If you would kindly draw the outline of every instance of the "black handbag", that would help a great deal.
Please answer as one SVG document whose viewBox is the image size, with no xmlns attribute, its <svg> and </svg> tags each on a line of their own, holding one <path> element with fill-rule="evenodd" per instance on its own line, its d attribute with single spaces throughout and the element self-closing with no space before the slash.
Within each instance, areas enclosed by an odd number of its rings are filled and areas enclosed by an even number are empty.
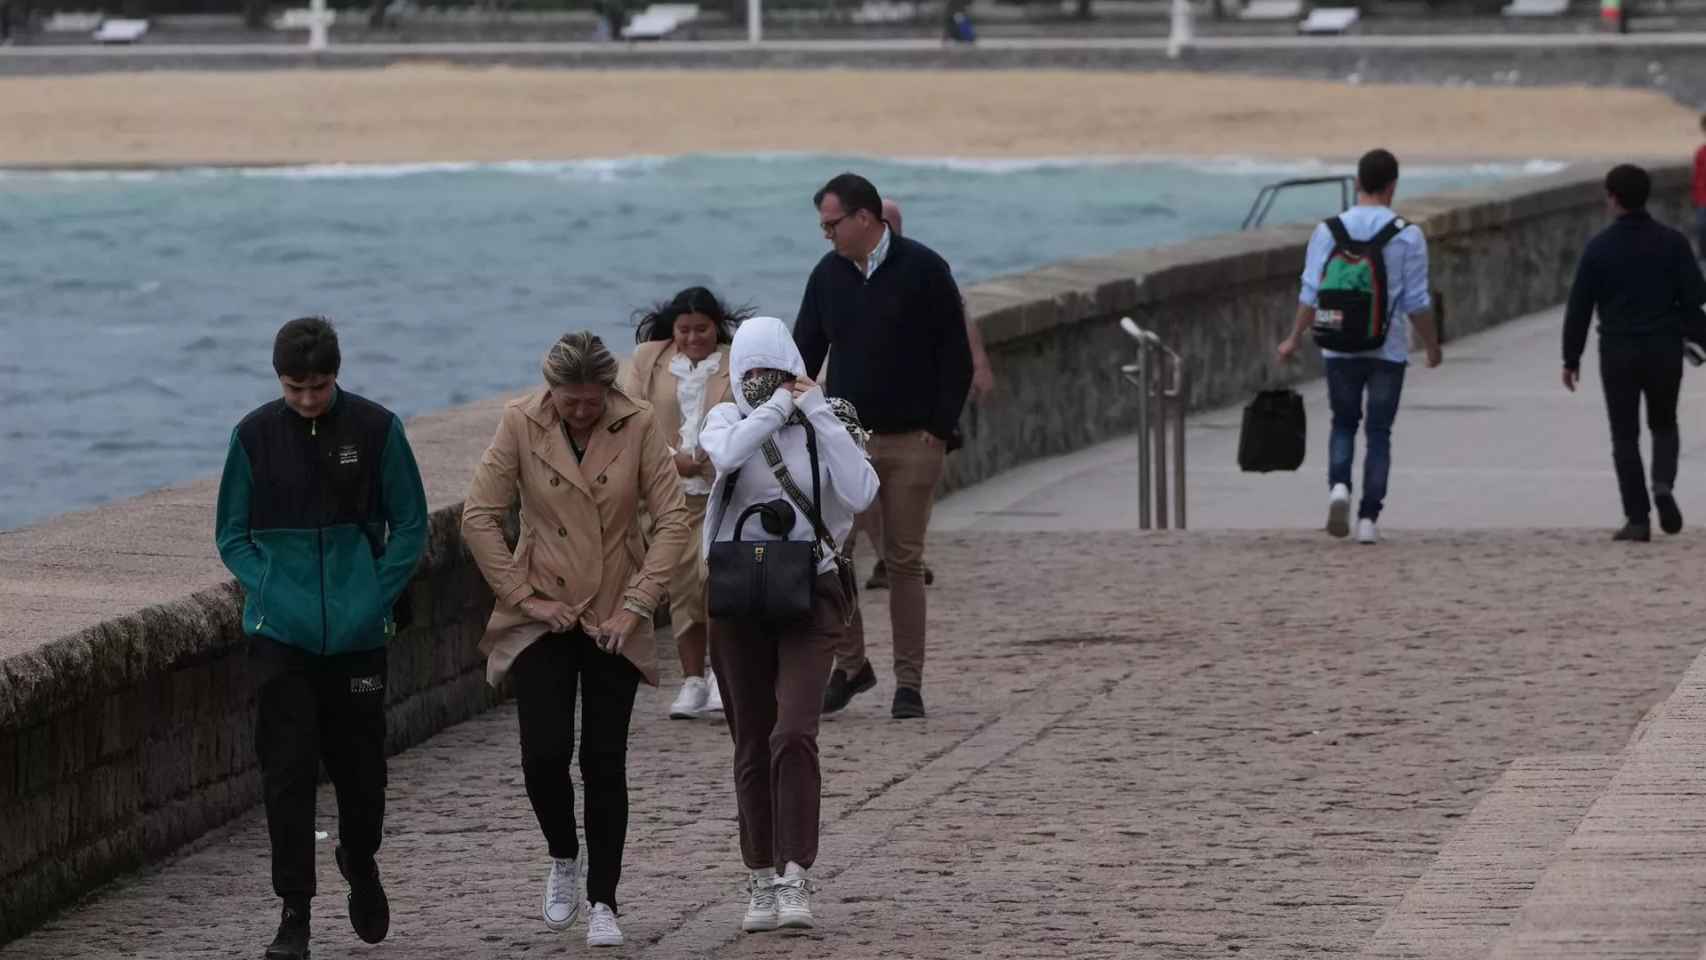
<svg viewBox="0 0 1706 960">
<path fill-rule="evenodd" d="M 742 539 L 744 524 L 755 515 L 776 509 L 768 502 L 747 507 L 738 517 L 731 541 L 712 541 L 707 556 L 707 608 L 712 618 L 791 622 L 807 619 L 812 615 L 817 566 L 821 557 L 820 541 L 777 540 L 747 541 Z M 732 498 L 739 471 L 728 476 L 712 527 L 714 538 Z M 813 475 L 814 505 L 820 493 L 815 435 L 808 424 L 806 428 Z M 787 475 L 773 440 L 766 440 L 764 451 L 781 478 Z M 808 510 L 815 527 L 821 526 L 814 509 Z M 790 477 L 782 482 L 785 490 L 793 485 Z M 785 535 L 792 524 L 778 525 Z"/>
<path fill-rule="evenodd" d="M 1244 408 L 1238 447 L 1238 464 L 1241 470 L 1248 472 L 1294 471 L 1304 463 L 1307 441 L 1306 415 L 1302 396 L 1291 389 L 1263 390 Z"/>
</svg>

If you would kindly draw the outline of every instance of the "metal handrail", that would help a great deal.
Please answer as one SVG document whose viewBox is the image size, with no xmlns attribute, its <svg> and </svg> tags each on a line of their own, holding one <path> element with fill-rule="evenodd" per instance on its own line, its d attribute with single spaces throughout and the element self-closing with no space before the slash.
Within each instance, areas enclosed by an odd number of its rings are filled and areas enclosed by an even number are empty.
<svg viewBox="0 0 1706 960">
<path fill-rule="evenodd" d="M 1139 529 L 1152 529 L 1152 507 L 1154 524 L 1159 529 L 1168 529 L 1168 418 L 1172 416 L 1173 488 L 1173 514 L 1178 529 L 1187 529 L 1185 407 L 1187 400 L 1187 375 L 1182 357 L 1163 343 L 1157 334 L 1139 327 L 1131 317 L 1121 318 L 1120 329 L 1137 342 L 1137 362 L 1122 365 L 1121 372 L 1128 381 L 1138 386 Z"/>
<path fill-rule="evenodd" d="M 1290 179 L 1267 185 L 1262 188 L 1243 222 L 1241 229 L 1247 230 L 1261 225 L 1271 210 L 1279 192 L 1287 188 L 1337 183 L 1341 190 L 1341 211 L 1350 208 L 1354 196 L 1355 178 L 1348 175 Z"/>
</svg>

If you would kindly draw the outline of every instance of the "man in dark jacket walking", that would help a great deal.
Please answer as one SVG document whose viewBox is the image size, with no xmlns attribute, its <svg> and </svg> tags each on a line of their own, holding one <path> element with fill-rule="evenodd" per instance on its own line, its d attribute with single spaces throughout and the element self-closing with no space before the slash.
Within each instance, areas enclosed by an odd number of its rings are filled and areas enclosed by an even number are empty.
<svg viewBox="0 0 1706 960">
<path fill-rule="evenodd" d="M 833 347 L 827 382 L 828 395 L 850 400 L 871 436 L 867 448 L 880 482 L 877 508 L 883 513 L 881 552 L 889 579 L 896 685 L 891 715 L 898 719 L 925 716 L 921 691 L 926 639 L 925 540 L 949 439 L 954 435 L 972 378 L 973 366 L 960 295 L 947 263 L 929 248 L 892 230 L 883 220 L 881 196 L 866 178 L 846 172 L 829 181 L 814 197 L 822 231 L 832 246 L 810 275 L 793 333 L 809 374 L 816 377 Z M 851 630 L 844 639 L 825 695 L 824 712 L 842 710 L 854 695 L 876 685 L 875 673 L 865 655 L 862 630 Z"/>
<path fill-rule="evenodd" d="M 1608 208 L 1615 220 L 1589 242 L 1580 260 L 1567 304 L 1563 336 L 1563 385 L 1574 393 L 1591 318 L 1598 310 L 1600 370 L 1612 435 L 1613 457 L 1626 521 L 1614 539 L 1641 542 L 1650 541 L 1650 509 L 1656 506 L 1663 531 L 1674 535 L 1684 523 L 1674 492 L 1680 449 L 1677 409 L 1682 374 L 1684 325 L 1703 323 L 1701 305 L 1706 302 L 1706 283 L 1685 235 L 1654 220 L 1646 208 L 1652 182 L 1645 169 L 1622 164 L 1610 170 L 1605 181 Z M 1640 406 L 1644 398 L 1653 447 L 1651 502 L 1640 452 Z"/>
<path fill-rule="evenodd" d="M 322 760 L 333 783 L 339 808 L 338 867 L 350 885 L 349 914 L 354 931 L 367 943 L 382 942 L 388 931 L 390 911 L 374 859 L 382 837 L 386 782 L 385 737 L 386 642 L 396 629 L 390 614 L 426 546 L 427 515 L 420 473 L 398 417 L 379 405 L 336 387 L 341 358 L 335 330 L 323 317 L 289 321 L 276 335 L 273 362 L 284 395 L 248 414 L 233 431 L 217 502 L 216 537 L 220 555 L 245 592 L 243 619 L 259 693 L 256 738 L 270 838 L 274 892 L 283 899 L 282 919 L 267 960 L 300 960 L 308 955 L 309 903 L 315 893 L 314 834 L 316 780 Z"/>
</svg>

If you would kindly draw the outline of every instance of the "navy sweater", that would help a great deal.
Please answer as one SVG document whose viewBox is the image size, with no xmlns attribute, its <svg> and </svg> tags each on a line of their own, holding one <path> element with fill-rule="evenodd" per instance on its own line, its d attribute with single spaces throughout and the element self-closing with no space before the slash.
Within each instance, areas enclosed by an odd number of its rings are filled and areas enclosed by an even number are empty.
<svg viewBox="0 0 1706 960">
<path fill-rule="evenodd" d="M 926 430 L 946 441 L 956 428 L 972 377 L 972 360 L 965 326 L 964 305 L 947 263 L 930 248 L 907 238 L 891 234 L 889 253 L 868 280 L 851 261 L 831 251 L 822 258 L 809 278 L 794 328 L 794 338 L 810 374 L 816 376 L 832 346 L 834 354 L 826 387 L 828 395 L 845 398 L 854 405 L 865 428 L 882 434 Z"/>
<path fill-rule="evenodd" d="M 1564 368 L 1578 369 L 1593 315 L 1597 307 L 1601 337 L 1678 336 L 1701 318 L 1700 306 L 1706 302 L 1706 285 L 1688 240 L 1678 231 L 1655 221 L 1645 210 L 1624 214 L 1590 241 L 1580 259 L 1566 309 L 1563 346 Z"/>
</svg>

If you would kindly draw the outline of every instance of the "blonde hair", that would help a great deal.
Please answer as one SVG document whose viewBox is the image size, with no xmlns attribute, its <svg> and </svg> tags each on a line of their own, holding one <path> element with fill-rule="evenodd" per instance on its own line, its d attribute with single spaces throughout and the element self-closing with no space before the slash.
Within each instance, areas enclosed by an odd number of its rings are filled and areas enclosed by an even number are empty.
<svg viewBox="0 0 1706 960">
<path fill-rule="evenodd" d="M 606 387 L 614 386 L 617 378 L 618 362 L 599 337 L 589 331 L 580 331 L 563 335 L 548 351 L 542 362 L 543 375 L 548 385 L 554 387 L 582 384 L 595 384 Z"/>
</svg>

